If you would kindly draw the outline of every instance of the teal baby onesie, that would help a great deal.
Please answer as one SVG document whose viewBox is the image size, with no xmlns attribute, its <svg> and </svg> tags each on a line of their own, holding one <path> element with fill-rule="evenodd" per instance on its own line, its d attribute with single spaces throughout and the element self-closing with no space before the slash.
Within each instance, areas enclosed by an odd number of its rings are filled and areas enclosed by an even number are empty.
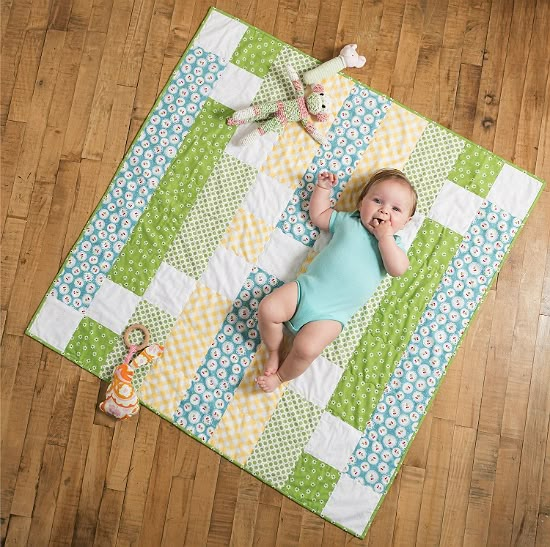
<svg viewBox="0 0 550 547">
<path fill-rule="evenodd" d="M 362 225 L 358 210 L 352 213 L 332 211 L 329 223 L 329 230 L 333 235 L 331 241 L 314 259 L 306 272 L 298 277 L 298 301 L 296 313 L 285 325 L 295 334 L 308 322 L 327 319 L 339 321 L 343 328 L 352 316 L 367 302 L 386 273 L 376 238 Z M 399 245 L 399 237 L 394 236 Z"/>
</svg>

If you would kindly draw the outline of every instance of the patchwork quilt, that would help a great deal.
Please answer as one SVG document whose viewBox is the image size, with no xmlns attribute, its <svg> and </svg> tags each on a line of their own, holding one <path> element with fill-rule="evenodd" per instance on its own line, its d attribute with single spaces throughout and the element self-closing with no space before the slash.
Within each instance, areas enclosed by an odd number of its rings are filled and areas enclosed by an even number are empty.
<svg viewBox="0 0 550 547">
<path fill-rule="evenodd" d="M 364 536 L 391 483 L 466 330 L 543 187 L 542 181 L 357 81 L 339 74 L 322 81 L 334 105 L 329 120 L 316 125 L 328 140 L 321 147 L 297 124 L 289 124 L 282 135 L 268 134 L 246 147 L 237 143 L 254 125 L 231 127 L 225 123 L 232 112 L 256 102 L 294 97 L 286 68 L 290 62 L 301 75 L 320 62 L 249 25 L 212 8 L 178 64 L 116 172 L 109 187 L 58 274 L 27 329 L 26 333 L 107 382 L 126 353 L 121 334 L 127 325 L 138 322 L 148 326 L 153 341 L 166 347 L 162 357 L 137 371 L 134 380 L 142 404 L 291 499 L 360 538 Z M 402 169 L 418 190 L 418 211 L 401 234 L 412 267 L 400 278 L 385 277 L 373 296 L 305 374 L 269 395 L 258 389 L 254 381 L 266 358 L 257 327 L 257 308 L 263 296 L 296 277 L 329 240 L 309 220 L 308 204 L 318 172 L 329 169 L 339 177 L 332 199 L 337 210 L 353 210 L 356 196 L 369 174 L 383 166 Z"/>
</svg>

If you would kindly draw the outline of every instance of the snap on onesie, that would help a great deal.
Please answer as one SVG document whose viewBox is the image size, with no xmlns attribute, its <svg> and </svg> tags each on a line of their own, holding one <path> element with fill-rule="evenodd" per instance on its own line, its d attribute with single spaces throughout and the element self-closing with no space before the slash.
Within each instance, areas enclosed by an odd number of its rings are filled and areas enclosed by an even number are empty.
<svg viewBox="0 0 550 547">
<path fill-rule="evenodd" d="M 324 250 L 315 257 L 306 272 L 297 278 L 298 294 L 297 308 L 295 314 L 285 324 L 293 334 L 297 333 L 303 325 L 312 321 L 323 320 L 334 320 L 340 322 L 343 328 L 352 316 L 367 302 L 386 273 L 376 237 L 367 230 L 361 222 L 359 210 L 351 213 L 332 211 L 329 223 L 329 232 L 334 235 Z M 394 236 L 397 244 L 401 246 L 399 236 Z"/>
</svg>

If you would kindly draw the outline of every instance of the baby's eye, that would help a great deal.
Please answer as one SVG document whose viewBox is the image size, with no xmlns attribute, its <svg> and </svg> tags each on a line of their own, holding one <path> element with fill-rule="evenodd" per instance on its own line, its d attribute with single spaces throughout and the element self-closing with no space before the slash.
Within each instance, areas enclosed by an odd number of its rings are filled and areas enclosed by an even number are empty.
<svg viewBox="0 0 550 547">
<path fill-rule="evenodd" d="M 401 210 L 397 207 L 393 207 L 393 210 L 397 212 L 401 212 Z"/>
<path fill-rule="evenodd" d="M 373 200 L 374 202 L 379 204 L 380 202 L 381 204 L 381 200 L 378 198 L 373 198 Z"/>
</svg>

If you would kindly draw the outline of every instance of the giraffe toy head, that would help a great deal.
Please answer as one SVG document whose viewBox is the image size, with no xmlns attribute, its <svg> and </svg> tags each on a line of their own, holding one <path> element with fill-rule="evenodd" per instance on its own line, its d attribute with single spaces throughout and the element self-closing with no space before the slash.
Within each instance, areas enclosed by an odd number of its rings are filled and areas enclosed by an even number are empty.
<svg viewBox="0 0 550 547">
<path fill-rule="evenodd" d="M 320 84 L 316 84 L 312 87 L 312 91 L 306 99 L 306 105 L 309 113 L 319 121 L 327 121 L 330 104 L 329 99 L 322 85 Z"/>
</svg>

